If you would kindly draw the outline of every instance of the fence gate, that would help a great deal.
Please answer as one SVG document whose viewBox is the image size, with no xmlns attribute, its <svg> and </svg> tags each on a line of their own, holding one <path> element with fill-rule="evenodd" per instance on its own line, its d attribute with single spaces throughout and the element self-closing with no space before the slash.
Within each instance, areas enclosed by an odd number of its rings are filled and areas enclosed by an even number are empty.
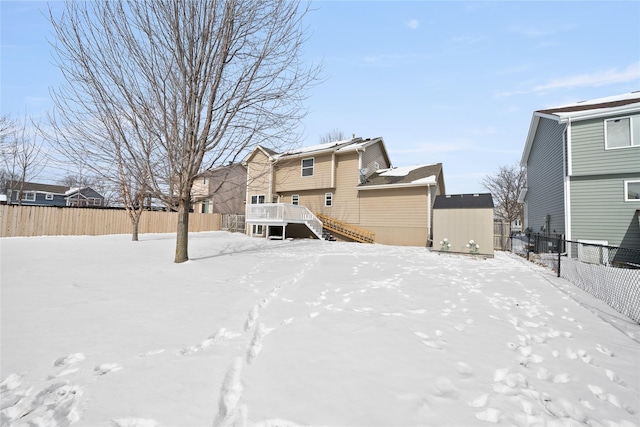
<svg viewBox="0 0 640 427">
<path fill-rule="evenodd" d="M 223 231 L 236 232 L 240 232 L 245 233 L 245 214 L 222 214 L 222 223 L 221 228 Z"/>
<path fill-rule="evenodd" d="M 509 248 L 510 228 L 510 224 L 500 220 L 494 220 L 494 250 L 498 250 L 502 251 L 510 249 Z"/>
</svg>

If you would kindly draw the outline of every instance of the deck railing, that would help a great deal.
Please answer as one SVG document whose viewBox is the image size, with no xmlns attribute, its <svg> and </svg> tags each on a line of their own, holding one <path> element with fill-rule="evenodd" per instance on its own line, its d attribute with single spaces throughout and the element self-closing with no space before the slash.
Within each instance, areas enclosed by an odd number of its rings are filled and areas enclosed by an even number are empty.
<svg viewBox="0 0 640 427">
<path fill-rule="evenodd" d="M 322 222 L 310 211 L 305 206 L 277 203 L 271 203 L 267 204 L 250 204 L 246 205 L 246 212 L 245 221 L 251 224 L 276 225 L 290 223 L 298 223 L 305 224 L 318 238 L 322 239 Z"/>
</svg>

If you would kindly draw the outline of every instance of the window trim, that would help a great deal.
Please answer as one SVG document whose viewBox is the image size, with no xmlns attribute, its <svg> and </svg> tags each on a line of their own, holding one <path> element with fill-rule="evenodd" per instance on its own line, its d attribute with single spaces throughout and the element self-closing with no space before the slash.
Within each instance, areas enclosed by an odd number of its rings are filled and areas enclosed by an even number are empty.
<svg viewBox="0 0 640 427">
<path fill-rule="evenodd" d="M 32 202 L 36 201 L 36 193 L 32 191 L 23 191 L 22 194 L 21 201 L 28 201 Z"/>
<path fill-rule="evenodd" d="M 305 158 L 301 159 L 301 177 L 313 177 L 314 175 L 315 169 L 314 171 L 315 165 L 315 159 L 316 158 L 313 157 L 309 158 Z M 311 162 L 311 166 L 305 166 L 303 162 L 308 161 L 310 160 Z M 310 170 L 311 172 L 310 174 L 306 175 L 305 174 L 305 170 Z"/>
<path fill-rule="evenodd" d="M 326 193 L 325 194 L 325 202 L 324 206 L 327 207 L 332 207 L 333 205 L 333 194 L 332 192 L 328 192 Z"/>
<path fill-rule="evenodd" d="M 291 204 L 294 205 L 299 205 L 299 195 L 297 194 L 292 194 L 291 197 Z"/>
<path fill-rule="evenodd" d="M 623 186 L 624 192 L 624 201 L 627 202 L 636 202 L 636 203 L 640 202 L 640 198 L 638 199 L 632 199 L 628 198 L 629 193 L 628 186 L 629 183 L 635 183 L 640 184 L 640 179 L 632 179 L 628 180 L 624 180 L 624 188 Z"/>
<path fill-rule="evenodd" d="M 640 147 L 640 141 L 634 141 L 634 118 L 638 116 L 633 116 L 629 116 L 617 117 L 606 119 L 604 121 L 604 135 L 605 149 L 606 151 L 611 150 L 626 149 L 636 147 Z M 629 145 L 616 147 L 608 147 L 608 122 L 612 122 L 621 120 L 628 119 L 629 121 Z"/>
<path fill-rule="evenodd" d="M 266 196 L 263 194 L 256 194 L 250 196 L 251 203 L 249 204 L 265 204 L 266 202 Z M 254 198 L 256 199 L 256 203 L 253 202 Z M 262 198 L 262 203 L 260 203 L 260 198 Z"/>
<path fill-rule="evenodd" d="M 45 200 L 50 201 L 54 200 L 54 195 L 50 193 L 46 194 L 45 195 Z"/>
</svg>

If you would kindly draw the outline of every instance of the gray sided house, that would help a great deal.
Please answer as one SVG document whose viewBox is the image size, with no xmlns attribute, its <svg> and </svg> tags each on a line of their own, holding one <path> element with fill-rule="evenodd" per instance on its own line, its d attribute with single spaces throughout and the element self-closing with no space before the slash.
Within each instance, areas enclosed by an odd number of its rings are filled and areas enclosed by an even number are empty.
<svg viewBox="0 0 640 427">
<path fill-rule="evenodd" d="M 79 207 L 96 206 L 104 206 L 104 197 L 90 187 L 78 188 L 74 188 L 70 189 L 66 186 L 52 185 L 39 183 L 27 182 L 22 183 L 14 181 L 7 181 L 5 192 L 7 196 L 7 204 L 29 206 L 47 206 L 54 207 L 75 206 Z M 21 202 L 19 204 L 20 193 L 22 187 Z"/>
<path fill-rule="evenodd" d="M 105 205 L 104 196 L 94 190 L 90 187 L 86 187 L 82 188 L 72 188 L 65 192 L 67 206 L 82 207 L 99 207 Z"/>
<path fill-rule="evenodd" d="M 433 250 L 442 252 L 465 253 L 475 255 L 494 256 L 494 204 L 490 193 L 476 194 L 436 195 L 433 207 Z"/>
<path fill-rule="evenodd" d="M 19 198 L 21 198 L 21 204 L 25 206 L 66 206 L 66 191 L 70 189 L 65 186 L 43 184 L 39 183 L 27 182 L 7 181 L 4 191 L 7 197 L 7 204 L 15 205 L 20 204 Z M 22 185 L 22 193 L 20 196 L 20 189 Z"/>
<path fill-rule="evenodd" d="M 640 211 L 640 91 L 628 94 L 592 100 L 534 112 L 532 118 L 520 164 L 527 169 L 527 186 L 520 195 L 519 201 L 524 203 L 525 227 L 535 233 L 560 234 L 569 240 L 594 241 L 599 243 L 630 248 L 640 248 L 640 231 L 638 215 Z"/>
</svg>

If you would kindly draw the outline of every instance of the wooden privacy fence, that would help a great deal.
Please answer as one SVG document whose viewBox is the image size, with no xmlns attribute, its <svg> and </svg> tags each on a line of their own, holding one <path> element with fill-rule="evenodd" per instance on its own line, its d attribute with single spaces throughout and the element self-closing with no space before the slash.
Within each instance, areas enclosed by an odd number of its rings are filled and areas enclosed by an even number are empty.
<svg viewBox="0 0 640 427">
<path fill-rule="evenodd" d="M 104 209 L 28 206 L 20 206 L 0 205 L 0 237 L 63 235 L 94 235 L 127 234 L 132 232 L 132 223 L 124 209 Z M 177 226 L 177 212 L 144 211 L 139 221 L 139 233 L 167 233 L 176 232 Z M 210 231 L 220 231 L 221 214 L 205 214 L 191 213 L 189 219 L 189 232 Z"/>
<path fill-rule="evenodd" d="M 511 230 L 510 224 L 500 220 L 494 220 L 494 250 L 504 251 L 509 249 L 509 241 Z"/>
</svg>

